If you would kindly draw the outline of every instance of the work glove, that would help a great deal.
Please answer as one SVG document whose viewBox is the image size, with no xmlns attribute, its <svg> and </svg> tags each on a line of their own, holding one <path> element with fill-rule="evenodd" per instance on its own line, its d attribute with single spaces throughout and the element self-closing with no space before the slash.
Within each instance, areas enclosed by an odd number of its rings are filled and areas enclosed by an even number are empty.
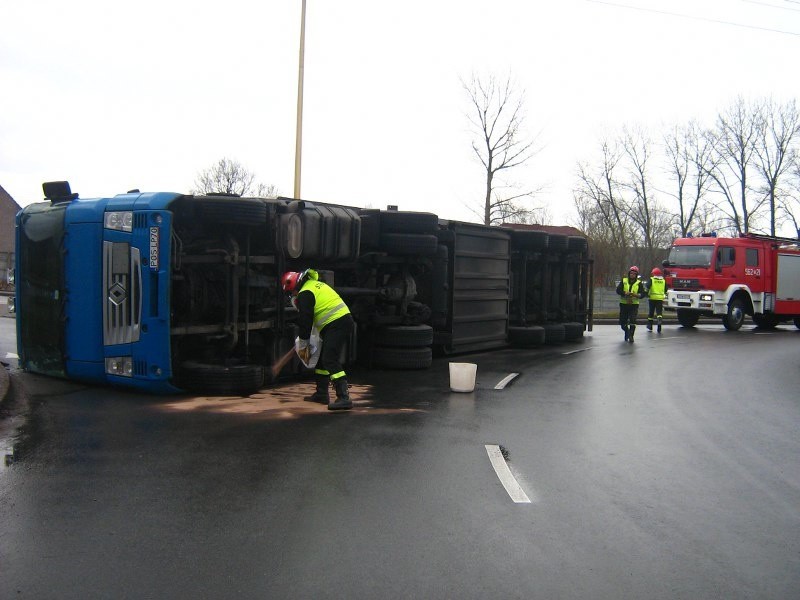
<svg viewBox="0 0 800 600">
<path fill-rule="evenodd" d="M 312 349 L 310 345 L 308 340 L 299 339 L 297 346 L 297 353 L 302 362 L 307 364 L 309 361 L 312 353 Z"/>
</svg>

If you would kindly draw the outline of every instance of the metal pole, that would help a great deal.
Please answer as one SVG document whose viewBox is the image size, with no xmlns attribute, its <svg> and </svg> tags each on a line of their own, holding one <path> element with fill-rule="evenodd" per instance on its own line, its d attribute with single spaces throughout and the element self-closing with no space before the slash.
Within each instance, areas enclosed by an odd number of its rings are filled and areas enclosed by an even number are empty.
<svg viewBox="0 0 800 600">
<path fill-rule="evenodd" d="M 301 166 L 302 144 L 302 125 L 303 103 L 304 63 L 305 29 L 306 0 L 302 0 L 301 23 L 299 58 L 298 81 L 297 104 L 296 147 L 295 156 L 294 197 L 299 200 L 301 192 Z"/>
</svg>

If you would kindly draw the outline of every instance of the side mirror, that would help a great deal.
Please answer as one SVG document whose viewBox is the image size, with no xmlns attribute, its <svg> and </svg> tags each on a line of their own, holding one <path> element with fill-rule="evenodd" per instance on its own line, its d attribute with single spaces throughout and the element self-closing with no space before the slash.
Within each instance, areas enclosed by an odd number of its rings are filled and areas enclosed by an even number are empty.
<svg viewBox="0 0 800 600">
<path fill-rule="evenodd" d="M 662 261 L 662 266 L 666 268 L 670 266 L 671 266 L 669 261 L 670 260 L 666 259 Z"/>
</svg>

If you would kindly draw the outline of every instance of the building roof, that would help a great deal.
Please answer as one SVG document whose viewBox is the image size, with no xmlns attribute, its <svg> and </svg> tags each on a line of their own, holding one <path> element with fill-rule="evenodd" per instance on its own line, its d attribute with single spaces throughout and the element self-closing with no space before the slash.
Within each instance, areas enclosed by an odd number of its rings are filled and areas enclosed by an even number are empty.
<svg viewBox="0 0 800 600">
<path fill-rule="evenodd" d="M 21 208 L 17 203 L 4 188 L 0 185 L 0 253 L 10 253 L 14 252 L 14 237 L 15 217 Z"/>
</svg>

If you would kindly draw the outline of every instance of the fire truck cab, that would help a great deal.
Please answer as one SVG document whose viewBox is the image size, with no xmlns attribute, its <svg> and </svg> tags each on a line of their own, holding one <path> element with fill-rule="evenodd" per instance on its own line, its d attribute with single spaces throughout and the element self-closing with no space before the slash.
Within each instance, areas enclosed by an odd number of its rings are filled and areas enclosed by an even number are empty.
<svg viewBox="0 0 800 600">
<path fill-rule="evenodd" d="M 679 238 L 674 241 L 668 258 L 663 264 L 669 290 L 664 304 L 665 310 L 676 310 L 679 323 L 685 327 L 693 327 L 701 317 L 721 317 L 726 330 L 738 330 L 742 325 L 746 315 L 750 315 L 757 326 L 772 329 L 782 322 L 791 321 L 800 329 L 800 241 L 748 233 L 734 239 L 705 235 L 698 237 Z"/>
</svg>

